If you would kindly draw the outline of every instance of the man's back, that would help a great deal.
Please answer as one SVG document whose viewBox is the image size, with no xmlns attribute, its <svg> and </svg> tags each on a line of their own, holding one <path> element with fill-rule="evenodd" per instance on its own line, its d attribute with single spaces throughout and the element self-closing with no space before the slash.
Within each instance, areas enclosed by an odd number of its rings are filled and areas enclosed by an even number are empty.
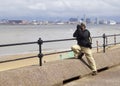
<svg viewBox="0 0 120 86">
<path fill-rule="evenodd" d="M 73 37 L 76 37 L 78 44 L 78 45 L 86 47 L 90 47 L 91 44 L 90 39 L 90 33 L 87 29 L 83 30 L 82 31 L 80 26 L 78 26 L 76 31 L 74 32 Z"/>
</svg>

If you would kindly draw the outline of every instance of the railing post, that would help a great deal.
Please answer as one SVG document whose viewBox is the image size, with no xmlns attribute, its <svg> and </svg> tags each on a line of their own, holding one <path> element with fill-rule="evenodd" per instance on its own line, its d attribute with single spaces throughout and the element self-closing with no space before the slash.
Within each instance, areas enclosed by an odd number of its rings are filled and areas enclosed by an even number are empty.
<svg viewBox="0 0 120 86">
<path fill-rule="evenodd" d="M 104 32 L 103 37 L 103 51 L 105 54 L 105 49 L 106 45 L 105 42 L 106 36 Z"/>
<path fill-rule="evenodd" d="M 108 37 L 106 35 L 106 46 L 108 46 Z"/>
<path fill-rule="evenodd" d="M 97 49 L 97 54 L 99 51 L 99 46 L 98 41 L 96 41 Z"/>
<path fill-rule="evenodd" d="M 114 45 L 116 45 L 116 34 L 114 34 Z"/>
<path fill-rule="evenodd" d="M 38 53 L 39 61 L 39 65 L 42 66 L 42 58 L 43 56 L 42 51 L 42 47 L 43 41 L 40 37 L 38 41 L 39 47 L 39 55 Z"/>
</svg>

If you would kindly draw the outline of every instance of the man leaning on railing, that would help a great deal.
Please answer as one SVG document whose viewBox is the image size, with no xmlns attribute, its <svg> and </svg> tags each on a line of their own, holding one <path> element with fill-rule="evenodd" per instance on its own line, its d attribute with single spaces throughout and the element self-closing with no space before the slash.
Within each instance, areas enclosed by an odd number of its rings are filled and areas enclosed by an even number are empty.
<svg viewBox="0 0 120 86">
<path fill-rule="evenodd" d="M 85 54 L 86 57 L 91 68 L 93 72 L 92 75 L 96 75 L 97 73 L 96 64 L 92 54 L 91 48 L 92 49 L 91 43 L 92 45 L 91 41 L 90 32 L 86 29 L 86 25 L 83 23 L 80 24 L 82 25 L 77 25 L 77 28 L 73 35 L 73 37 L 76 37 L 77 43 L 77 45 L 74 45 L 70 48 L 72 49 L 74 53 L 76 58 L 80 58 Z"/>
</svg>

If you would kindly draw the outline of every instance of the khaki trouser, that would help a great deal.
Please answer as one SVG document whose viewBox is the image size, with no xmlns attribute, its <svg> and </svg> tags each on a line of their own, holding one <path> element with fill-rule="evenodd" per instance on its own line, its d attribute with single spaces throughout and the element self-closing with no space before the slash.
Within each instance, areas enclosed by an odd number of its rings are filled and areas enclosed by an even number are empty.
<svg viewBox="0 0 120 86">
<path fill-rule="evenodd" d="M 82 53 L 84 53 L 87 59 L 89 64 L 92 69 L 92 71 L 97 71 L 95 61 L 92 55 L 92 52 L 90 48 L 82 47 L 81 45 L 81 47 L 78 45 L 73 45 L 71 48 L 75 54 L 75 57 L 77 57 Z"/>
</svg>

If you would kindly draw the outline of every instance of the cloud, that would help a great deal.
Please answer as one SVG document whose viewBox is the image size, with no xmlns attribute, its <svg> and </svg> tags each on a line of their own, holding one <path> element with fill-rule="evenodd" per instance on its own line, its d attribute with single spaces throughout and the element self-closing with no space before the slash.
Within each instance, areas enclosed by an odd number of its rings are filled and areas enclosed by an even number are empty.
<svg viewBox="0 0 120 86">
<path fill-rule="evenodd" d="M 38 3 L 28 6 L 29 9 L 34 10 L 46 10 L 46 5 L 43 3 Z"/>
<path fill-rule="evenodd" d="M 20 16 L 39 17 L 43 16 L 52 17 L 62 17 L 77 16 L 81 16 L 85 14 L 91 16 L 116 16 L 120 15 L 120 5 L 119 0 L 0 0 L 0 10 L 1 16 L 15 16 L 19 17 Z"/>
</svg>

